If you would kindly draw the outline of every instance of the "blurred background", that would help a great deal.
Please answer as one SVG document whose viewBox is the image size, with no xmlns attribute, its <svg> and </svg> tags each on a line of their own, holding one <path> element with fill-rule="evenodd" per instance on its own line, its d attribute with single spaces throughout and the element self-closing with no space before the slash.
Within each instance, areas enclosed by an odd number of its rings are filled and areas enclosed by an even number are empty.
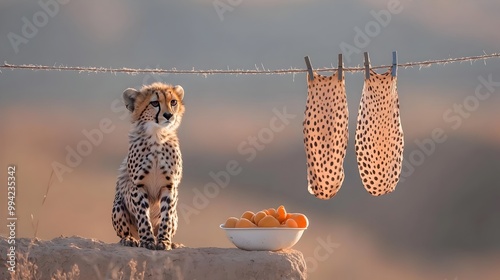
<svg viewBox="0 0 500 280">
<path fill-rule="evenodd" d="M 186 113 L 179 131 L 184 159 L 184 176 L 180 188 L 180 225 L 175 240 L 192 247 L 232 247 L 218 226 L 228 217 L 284 204 L 289 211 L 306 213 L 311 224 L 296 247 L 306 257 L 310 279 L 500 279 L 500 60 L 485 61 L 398 70 L 398 86 L 405 143 L 403 176 L 394 193 L 374 198 L 366 192 L 359 178 L 354 149 L 355 122 L 363 84 L 363 73 L 346 73 L 346 83 L 350 114 L 350 140 L 345 161 L 345 180 L 339 194 L 329 201 L 318 200 L 307 192 L 305 152 L 302 143 L 302 122 L 307 92 L 305 75 L 215 75 L 206 77 L 193 75 L 139 75 L 4 70 L 0 74 L 0 162 L 5 171 L 0 172 L 0 181 L 6 182 L 7 164 L 17 165 L 17 236 L 47 239 L 76 235 L 111 242 L 118 242 L 111 223 L 111 210 L 118 167 L 126 153 L 129 122 L 120 97 L 124 89 L 158 81 L 182 85 L 185 90 Z M 336 66 L 338 53 L 344 52 L 345 67 L 362 65 L 364 51 L 369 51 L 373 66 L 391 64 L 391 52 L 397 49 L 400 63 L 499 52 L 500 1 L 423 1 L 370 0 L 340 1 L 259 0 L 121 1 L 74 0 L 40 1 L 2 0 L 0 6 L 0 60 L 13 64 L 29 64 L 145 68 L 210 69 L 305 68 L 303 57 L 309 55 L 315 68 Z M 241 171 L 228 179 L 227 187 L 213 177 L 223 178 L 228 162 L 237 163 Z M 276 111 L 289 114 L 281 131 L 270 131 L 270 121 L 277 117 Z M 6 221 L 6 190 L 3 186 L 0 219 Z M 111 131 L 98 132 L 102 120 L 111 124 Z M 82 151 L 81 155 L 68 160 L 69 151 Z M 95 135 L 94 145 L 86 138 L 89 133 Z M 7 235 L 7 227 L 1 226 L 0 234 Z M 50 178 L 54 165 L 60 169 Z M 439 142 L 430 139 L 440 132 Z"/>
</svg>

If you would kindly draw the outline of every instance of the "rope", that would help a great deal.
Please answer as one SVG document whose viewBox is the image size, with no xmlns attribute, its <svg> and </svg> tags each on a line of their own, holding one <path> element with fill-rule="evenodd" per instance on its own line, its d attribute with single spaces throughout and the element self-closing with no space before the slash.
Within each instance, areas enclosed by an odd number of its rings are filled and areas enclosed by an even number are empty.
<svg viewBox="0 0 500 280">
<path fill-rule="evenodd" d="M 204 70 L 178 70 L 174 68 L 170 69 L 148 68 L 144 69 L 124 68 L 87 67 L 75 66 L 52 66 L 28 64 L 17 65 L 5 63 L 0 65 L 0 69 L 9 69 L 14 70 L 18 69 L 50 71 L 76 71 L 80 73 L 110 73 L 114 74 L 119 73 L 123 73 L 131 75 L 136 75 L 141 73 L 154 74 L 195 74 L 204 76 L 218 74 L 247 75 L 265 74 L 270 75 L 276 75 L 291 74 L 307 72 L 307 69 L 298 69 L 294 68 L 273 70 L 265 69 L 263 65 L 261 70 L 256 66 L 255 70 L 232 69 L 222 70 L 218 69 Z M 416 62 L 398 64 L 398 67 L 411 68 L 418 66 L 421 68 L 437 64 L 445 64 L 457 62 L 472 62 L 480 60 L 484 60 L 500 57 L 500 53 L 495 53 L 491 54 L 486 54 L 478 56 L 473 56 Z M 361 72 L 365 71 L 365 67 L 345 67 L 342 71 L 353 72 Z M 371 69 L 389 69 L 391 65 L 372 66 Z M 320 68 L 315 71 L 336 71 L 338 68 Z"/>
</svg>

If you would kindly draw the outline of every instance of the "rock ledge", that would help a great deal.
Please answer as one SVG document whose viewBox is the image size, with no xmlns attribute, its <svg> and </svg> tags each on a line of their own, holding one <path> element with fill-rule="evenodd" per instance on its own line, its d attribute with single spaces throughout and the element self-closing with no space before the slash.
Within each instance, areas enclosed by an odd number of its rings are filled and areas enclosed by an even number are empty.
<svg viewBox="0 0 500 280">
<path fill-rule="evenodd" d="M 246 251 L 233 248 L 183 248 L 170 251 L 152 251 L 141 248 L 129 248 L 114 244 L 108 244 L 97 240 L 75 237 L 62 237 L 47 241 L 23 238 L 16 239 L 16 273 L 11 279 L 185 279 L 293 279 L 306 279 L 305 261 L 302 254 L 295 250 L 288 250 L 276 252 L 258 251 Z M 8 244 L 6 237 L 0 237 L 0 259 L 2 263 L 0 274 L 0 279 L 9 279 L 9 273 L 6 269 Z"/>
</svg>

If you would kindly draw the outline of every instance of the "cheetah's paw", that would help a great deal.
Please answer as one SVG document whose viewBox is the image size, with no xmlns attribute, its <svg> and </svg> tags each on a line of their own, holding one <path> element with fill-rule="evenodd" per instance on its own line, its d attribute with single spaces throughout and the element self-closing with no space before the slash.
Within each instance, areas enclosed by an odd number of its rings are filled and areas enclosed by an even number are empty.
<svg viewBox="0 0 500 280">
<path fill-rule="evenodd" d="M 141 241 L 140 240 L 139 247 L 141 247 L 151 250 L 155 250 L 156 248 L 156 246 L 154 240 L 149 240 L 145 241 Z"/>
<path fill-rule="evenodd" d="M 131 247 L 138 247 L 138 241 L 133 238 L 134 237 L 128 236 L 122 238 L 119 243 L 124 246 Z"/>
<path fill-rule="evenodd" d="M 171 250 L 172 248 L 172 244 L 168 241 L 158 241 L 158 244 L 156 246 L 156 250 Z"/>
</svg>

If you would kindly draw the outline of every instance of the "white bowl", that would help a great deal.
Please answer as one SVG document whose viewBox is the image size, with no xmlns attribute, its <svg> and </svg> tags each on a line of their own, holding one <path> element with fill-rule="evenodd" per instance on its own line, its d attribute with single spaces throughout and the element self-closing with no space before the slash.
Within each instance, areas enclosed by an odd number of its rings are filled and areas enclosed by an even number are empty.
<svg viewBox="0 0 500 280">
<path fill-rule="evenodd" d="M 269 228 L 225 228 L 223 223 L 219 227 L 224 230 L 230 241 L 237 247 L 244 250 L 259 251 L 275 251 L 290 248 L 296 244 L 301 237 L 306 228 L 287 228 L 283 227 Z"/>
</svg>

